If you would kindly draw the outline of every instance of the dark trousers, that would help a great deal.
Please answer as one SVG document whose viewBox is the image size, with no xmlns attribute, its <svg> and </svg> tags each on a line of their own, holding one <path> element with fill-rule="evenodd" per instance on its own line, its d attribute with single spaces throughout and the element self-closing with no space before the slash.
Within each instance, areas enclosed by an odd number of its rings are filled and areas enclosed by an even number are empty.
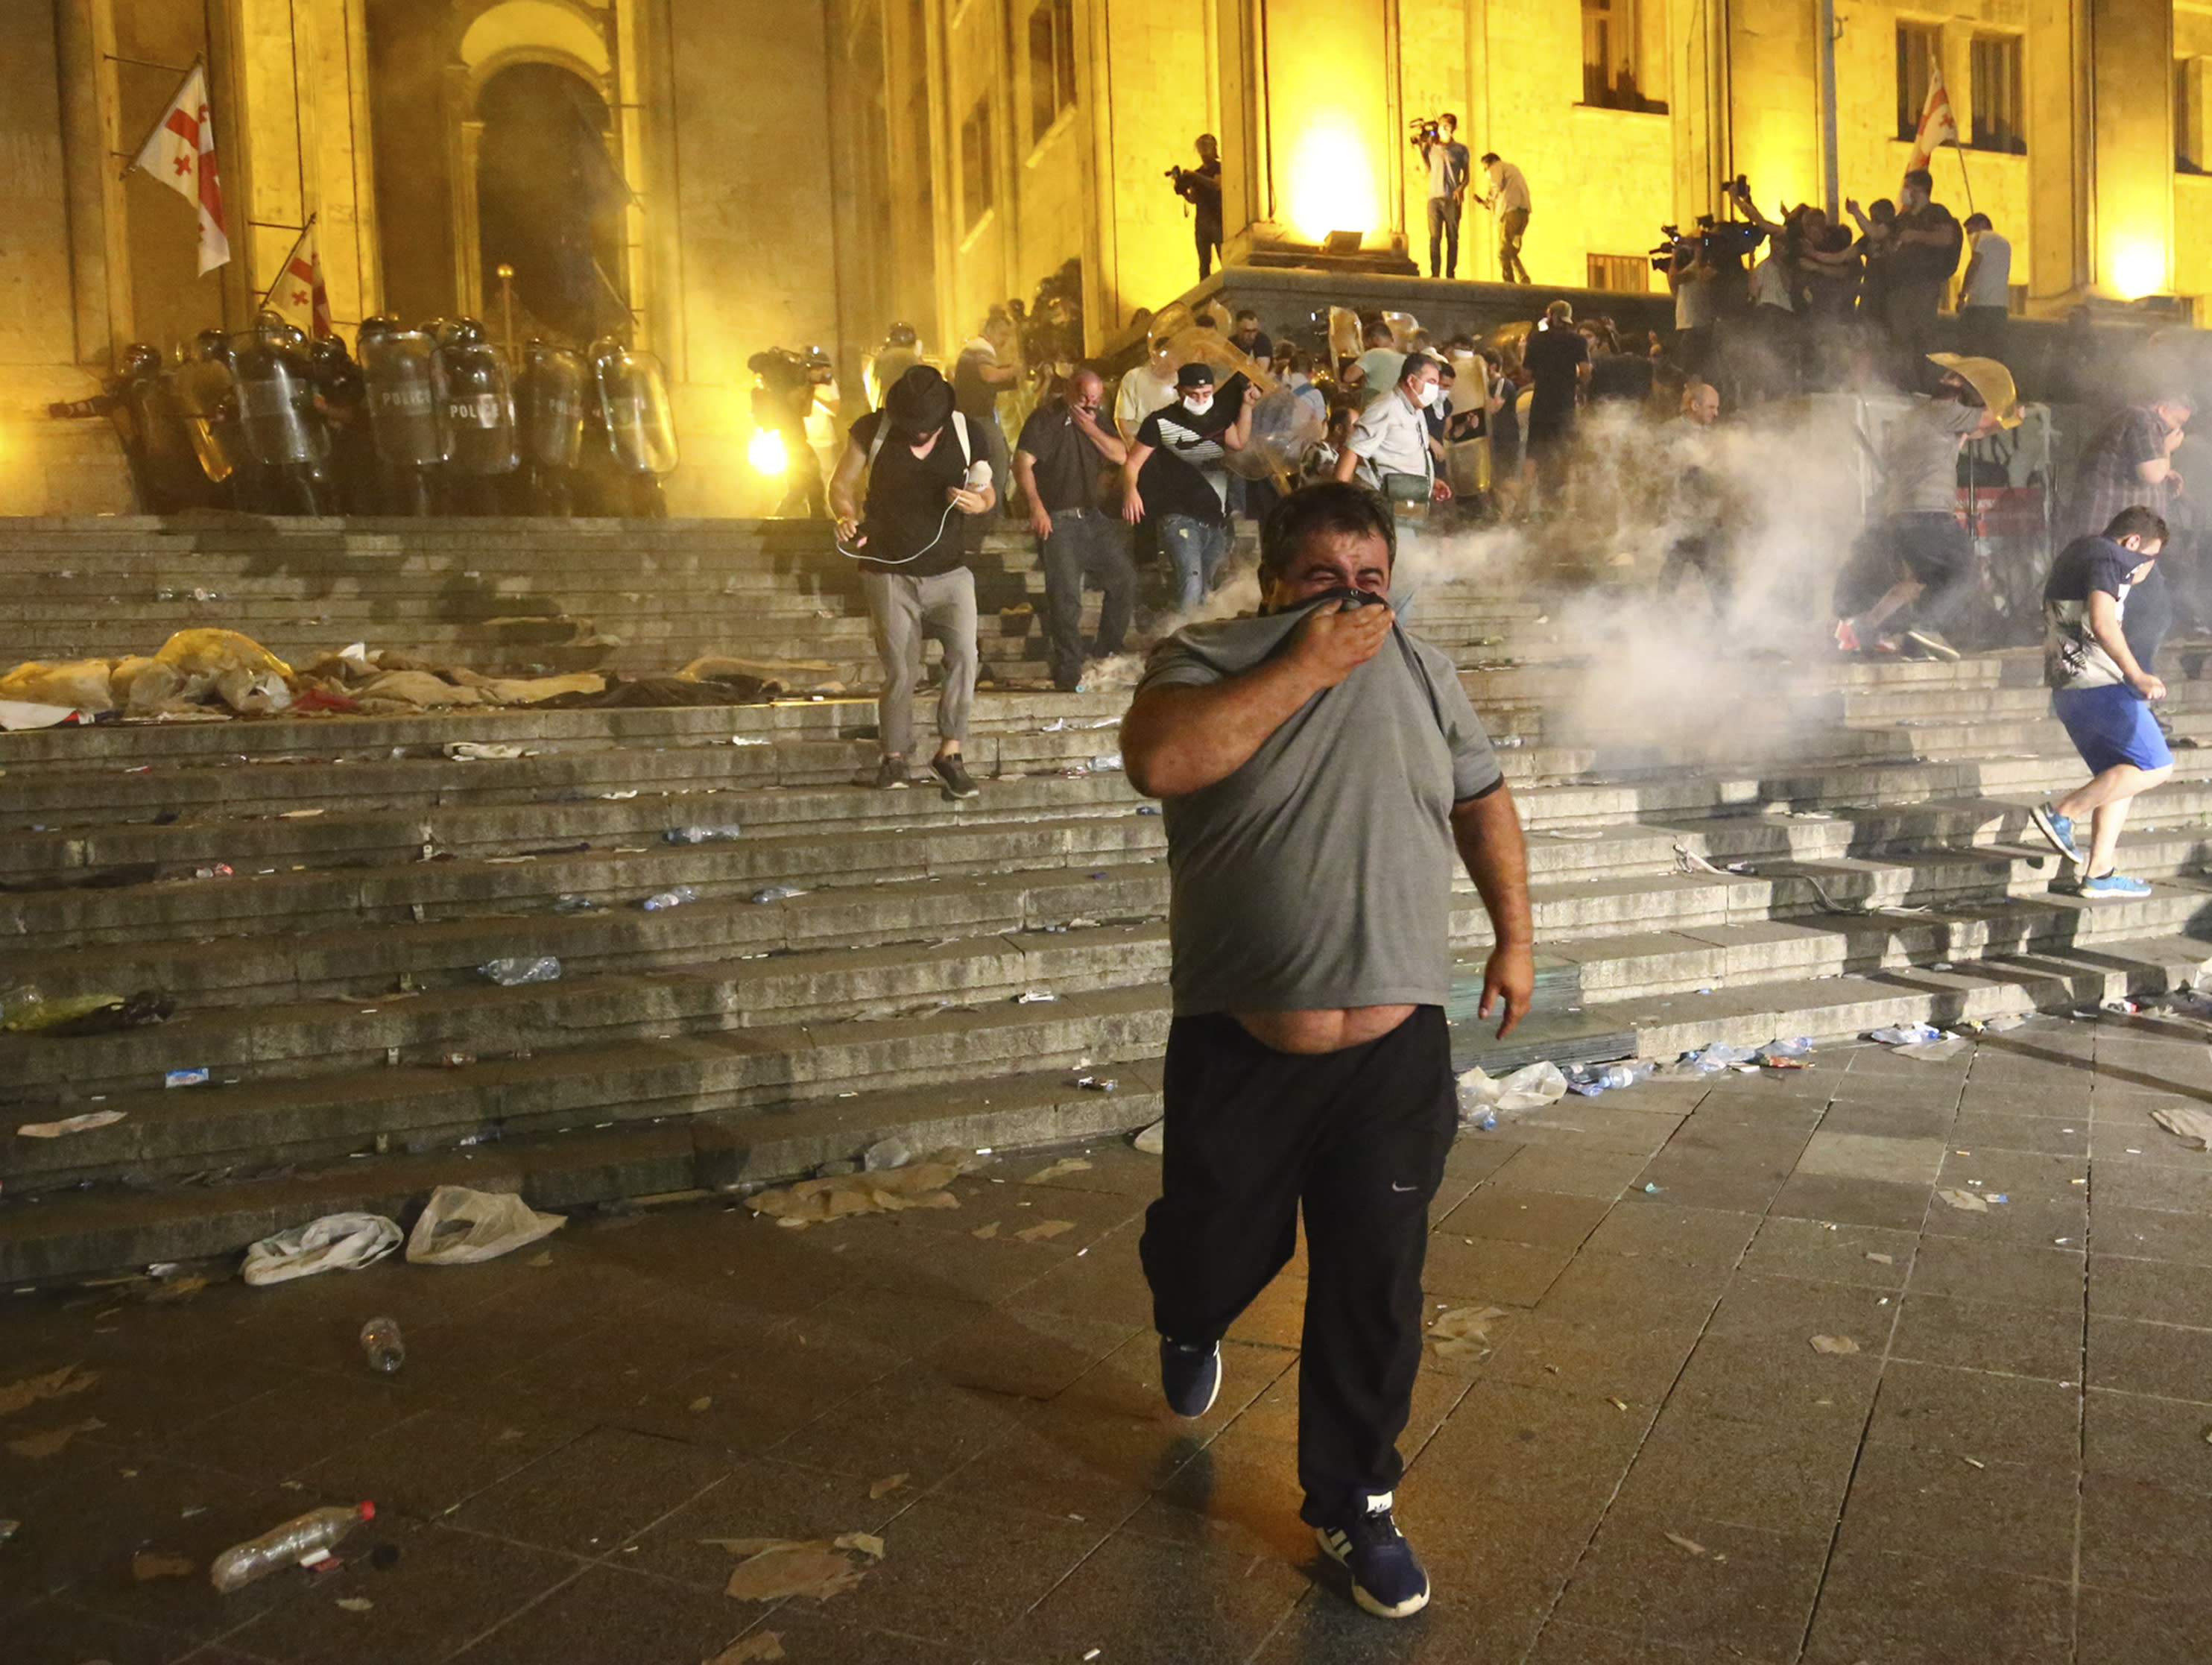
<svg viewBox="0 0 2212 1665">
<path fill-rule="evenodd" d="M 1703 532 L 1678 539 L 1671 547 L 1656 583 L 1656 595 L 1663 599 L 1670 597 L 1693 569 L 1703 577 L 1716 617 L 1725 618 L 1732 605 L 1732 580 L 1725 540 L 1717 532 Z"/>
<path fill-rule="evenodd" d="M 1914 626 L 1948 633 L 1972 597 L 1979 581 L 1972 539 L 1951 513 L 1939 511 L 1899 514 L 1889 518 L 1884 527 L 1896 562 L 1925 587 L 1911 605 L 1911 622 Z"/>
<path fill-rule="evenodd" d="M 1194 238 L 1198 258 L 1200 280 L 1203 282 L 1211 273 L 1214 261 L 1218 258 L 1222 237 L 1222 227 L 1220 220 L 1201 214 L 1194 217 Z"/>
<path fill-rule="evenodd" d="M 1431 1200 L 1456 1130 L 1455 1091 L 1443 1011 L 1423 1006 L 1391 1033 L 1365 1044 L 1322 1055 L 1287 1055 L 1261 1045 L 1225 1012 L 1174 1019 L 1165 1060 L 1163 1195 L 1148 1208 L 1140 1250 L 1161 1335 L 1190 1346 L 1216 1342 L 1294 1255 L 1301 1206 L 1306 1230 L 1309 1278 L 1300 1362 L 1299 1474 L 1310 1524 L 1334 1521 L 1370 1494 L 1394 1489 L 1404 1468 L 1395 1444 L 1407 1421 L 1424 1340 L 1421 1282 Z"/>
<path fill-rule="evenodd" d="M 1137 579 L 1127 526 L 1106 512 L 1094 509 L 1054 512 L 1052 533 L 1040 550 L 1046 589 L 1047 656 L 1054 686 L 1073 690 L 1079 681 L 1085 657 L 1081 628 L 1083 596 L 1086 582 L 1096 584 L 1103 592 L 1096 651 L 1101 657 L 1121 653 L 1131 620 Z"/>
<path fill-rule="evenodd" d="M 1427 221 L 1429 238 L 1429 265 L 1431 277 L 1455 278 L 1462 206 L 1459 201 L 1447 197 L 1431 197 L 1427 199 Z"/>
<path fill-rule="evenodd" d="M 1942 373 L 1926 361 L 1926 354 L 1935 347 L 1938 313 L 1945 285 L 1944 279 L 1900 280 L 1892 277 L 1885 296 L 1886 320 L 1897 357 L 1900 386 L 1908 391 L 1932 391 Z"/>
<path fill-rule="evenodd" d="M 2008 313 L 2006 307 L 1996 306 L 1969 306 L 1961 308 L 1957 314 L 1959 350 L 1962 355 L 2004 361 Z"/>
</svg>

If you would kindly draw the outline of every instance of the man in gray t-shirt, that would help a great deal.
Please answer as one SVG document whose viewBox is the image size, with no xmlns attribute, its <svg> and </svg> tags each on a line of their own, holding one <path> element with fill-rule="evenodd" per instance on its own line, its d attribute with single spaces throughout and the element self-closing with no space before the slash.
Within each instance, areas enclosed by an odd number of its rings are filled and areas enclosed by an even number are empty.
<svg viewBox="0 0 2212 1665">
<path fill-rule="evenodd" d="M 1149 1209 L 1141 1249 L 1160 1334 L 1163 1389 L 1181 1414 L 1202 1415 L 1219 1387 L 1219 1338 L 1292 1255 L 1303 1207 L 1310 1266 L 1300 1390 L 1301 1511 L 1369 1613 L 1401 1618 L 1426 1604 L 1428 1579 L 1391 1518 L 1398 1452 L 1422 1347 L 1421 1277 L 1431 1201 L 1457 1126 L 1444 1002 L 1449 987 L 1453 857 L 1466 862 L 1495 934 L 1480 1009 L 1509 1031 L 1527 1009 L 1534 981 L 1525 845 L 1511 797 L 1449 656 L 1402 630 L 1387 601 L 1394 546 L 1389 507 L 1361 487 L 1330 481 L 1294 492 L 1270 517 L 1262 541 L 1261 616 L 1187 628 L 1157 647 L 1122 727 L 1122 755 L 1133 784 L 1164 801 L 1171 872 L 1174 1020 L 1166 1055 L 1164 1194 Z"/>
</svg>

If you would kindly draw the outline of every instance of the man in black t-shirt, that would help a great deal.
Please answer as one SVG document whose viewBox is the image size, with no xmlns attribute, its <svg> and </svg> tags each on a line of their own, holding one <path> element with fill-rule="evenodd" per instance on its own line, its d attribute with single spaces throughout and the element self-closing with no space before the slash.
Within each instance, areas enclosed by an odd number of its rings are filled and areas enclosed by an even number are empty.
<svg viewBox="0 0 2212 1665">
<path fill-rule="evenodd" d="M 1933 344 L 1937 314 L 1952 276 L 1958 270 L 1964 243 L 1964 231 L 1946 207 L 1932 200 L 1932 176 L 1926 169 L 1915 169 L 1905 175 L 1899 211 L 1890 240 L 1884 303 L 1893 347 L 1904 363 L 1908 389 L 1928 380 L 1926 354 Z"/>
<path fill-rule="evenodd" d="M 1231 379 L 1231 397 L 1217 398 L 1212 370 L 1203 362 L 1190 362 L 1177 371 L 1177 401 L 1146 416 L 1128 449 L 1122 471 L 1123 518 L 1133 526 L 1150 517 L 1157 519 L 1161 545 L 1171 558 L 1176 579 L 1177 611 L 1190 611 L 1217 586 L 1231 543 L 1226 507 L 1227 474 L 1222 460 L 1227 451 L 1242 448 L 1249 434 L 1251 405 L 1259 398 L 1258 389 L 1238 376 Z"/>
<path fill-rule="evenodd" d="M 1084 366 L 1072 373 L 1062 395 L 1033 412 L 1021 430 L 1012 468 L 1028 503 L 1030 527 L 1040 540 L 1040 558 L 1045 578 L 1048 661 L 1055 689 L 1073 692 L 1080 684 L 1084 656 L 1080 614 L 1085 580 L 1096 581 L 1103 593 L 1095 652 L 1103 658 L 1121 653 L 1132 614 L 1136 578 L 1127 529 L 1104 504 L 1101 467 L 1123 464 L 1127 448 L 1111 426 L 1098 421 L 1105 390 L 1097 372 Z"/>
<path fill-rule="evenodd" d="M 1534 390 L 1528 410 L 1525 441 L 1526 456 L 1537 466 L 1540 487 L 1547 507 L 1562 483 L 1565 455 L 1572 441 L 1579 398 L 1592 373 L 1588 341 L 1573 325 L 1571 303 L 1561 298 L 1548 304 L 1545 319 L 1526 338 L 1522 361 L 1532 379 Z"/>
<path fill-rule="evenodd" d="M 2125 634 L 2124 617 L 2130 593 L 2151 574 L 2168 534 L 2166 521 L 2150 507 L 2130 505 L 2114 516 L 2100 535 L 2076 538 L 2055 560 L 2045 592 L 2046 683 L 2052 690 L 2053 714 L 2062 721 L 2093 777 L 2083 787 L 2033 810 L 2035 824 L 2056 850 L 2078 866 L 2078 893 L 2088 899 L 2138 899 L 2153 894 L 2148 883 L 2118 873 L 2113 860 L 2132 798 L 2160 784 L 2172 774 L 2172 757 L 2149 707 L 2166 696 L 2163 683 L 2135 657 Z M 2090 848 L 2085 855 L 2075 838 L 2075 823 L 2085 812 L 2092 816 Z"/>
<path fill-rule="evenodd" d="M 879 698 L 879 738 L 883 757 L 874 783 L 880 787 L 904 787 L 913 735 L 913 690 L 922 671 L 923 639 L 933 635 L 944 647 L 943 682 L 938 708 L 939 746 L 931 767 L 954 798 L 975 798 L 977 791 L 961 756 L 978 667 L 975 593 L 960 516 L 984 514 L 996 501 L 988 459 L 968 422 L 955 411 L 952 388 L 933 367 L 915 366 L 887 392 L 884 410 L 856 421 L 829 491 L 840 548 L 860 561 L 883 678 Z M 866 479 L 864 513 L 855 503 L 863 477 Z"/>
</svg>

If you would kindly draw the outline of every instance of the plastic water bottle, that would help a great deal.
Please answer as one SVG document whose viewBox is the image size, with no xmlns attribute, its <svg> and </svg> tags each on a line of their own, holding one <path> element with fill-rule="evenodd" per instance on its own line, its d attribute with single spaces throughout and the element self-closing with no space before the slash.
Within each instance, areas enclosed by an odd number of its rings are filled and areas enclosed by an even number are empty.
<svg viewBox="0 0 2212 1665">
<path fill-rule="evenodd" d="M 396 1321 L 386 1316 L 377 1316 L 365 1323 L 360 1334 L 360 1340 L 367 1362 L 372 1370 L 388 1375 L 397 1372 L 404 1363 L 405 1353 L 403 1336 Z"/>
<path fill-rule="evenodd" d="M 216 1559 L 210 1573 L 216 1589 L 227 1595 L 268 1574 L 300 1563 L 319 1552 L 327 1552 L 361 1522 L 374 1518 L 374 1504 L 366 1500 L 353 1508 L 327 1507 L 313 1510 L 290 1520 L 255 1539 L 231 1547 Z"/>
<path fill-rule="evenodd" d="M 640 905 L 645 911 L 663 911 L 682 906 L 698 900 L 698 893 L 690 885 L 680 885 L 644 898 Z"/>
<path fill-rule="evenodd" d="M 479 973 L 493 982 L 507 987 L 556 981 L 562 975 L 562 965 L 556 957 L 544 956 L 533 957 L 511 957 L 489 962 L 478 968 Z"/>
<path fill-rule="evenodd" d="M 672 844 L 694 845 L 736 840 L 741 836 L 741 828 L 734 823 L 719 825 L 696 825 L 667 829 L 664 835 L 665 842 Z"/>
</svg>

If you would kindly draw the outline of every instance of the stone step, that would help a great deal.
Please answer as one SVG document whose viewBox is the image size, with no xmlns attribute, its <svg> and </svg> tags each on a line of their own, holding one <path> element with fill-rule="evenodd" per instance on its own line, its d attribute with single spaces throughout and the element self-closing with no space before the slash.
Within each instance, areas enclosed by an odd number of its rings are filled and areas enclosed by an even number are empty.
<svg viewBox="0 0 2212 1665">
<path fill-rule="evenodd" d="M 1944 972 L 1922 968 L 1807 980 L 1782 980 L 1717 989 L 1710 994 L 1674 994 L 1591 1004 L 1585 1013 L 1633 1030 L 1639 1055 L 1668 1058 L 1715 1041 L 1752 1046 L 1776 1037 L 1844 1038 L 1881 1027 L 1919 1022 L 1944 1025 L 2033 1011 L 2063 1012 L 2126 996 L 2159 994 L 2188 987 L 2212 958 L 2212 939 L 2174 935 L 2101 943 L 2089 953 L 2055 950 L 1993 957 Z"/>
<path fill-rule="evenodd" d="M 10 1200 L 35 1200 L 36 1193 L 126 1176 L 138 1180 L 343 1158 L 356 1152 L 458 1148 L 529 1135 L 590 1132 L 708 1112 L 763 1114 L 861 1092 L 919 1087 L 951 1077 L 970 1079 L 980 1099 L 997 1076 L 1118 1066 L 1156 1056 L 1164 1045 L 1170 1013 L 1164 988 L 1077 991 L 1052 1000 L 1024 1003 L 1004 1000 L 972 1010 L 825 1024 L 765 1024 L 627 1041 L 605 1037 L 545 1053 L 486 1060 L 463 1068 L 380 1065 L 299 1079 L 214 1080 L 205 1087 L 114 1092 L 98 1103 L 125 1116 L 112 1125 L 52 1140 L 10 1135 L 4 1143 Z"/>
<path fill-rule="evenodd" d="M 157 1261 L 234 1255 L 256 1240 L 331 1212 L 369 1211 L 411 1224 L 414 1210 L 440 1183 L 521 1193 L 534 1206 L 563 1212 L 629 1198 L 699 1190 L 735 1190 L 807 1174 L 825 1162 L 854 1159 L 878 1139 L 897 1136 L 919 1152 L 951 1147 L 1000 1152 L 1123 1134 L 1158 1117 L 1158 1065 L 1138 1060 L 1115 1066 L 1115 1091 L 1089 1091 L 1073 1086 L 1069 1072 L 1049 1069 L 996 1078 L 982 1097 L 963 1085 L 896 1089 L 796 1107 L 775 1115 L 703 1114 L 574 1135 L 520 1136 L 467 1148 L 358 1157 L 322 1164 L 287 1164 L 210 1185 L 106 1186 L 0 1205 L 0 1282 L 56 1280 Z M 1001 1162 L 1010 1176 L 1030 1170 Z"/>
</svg>

